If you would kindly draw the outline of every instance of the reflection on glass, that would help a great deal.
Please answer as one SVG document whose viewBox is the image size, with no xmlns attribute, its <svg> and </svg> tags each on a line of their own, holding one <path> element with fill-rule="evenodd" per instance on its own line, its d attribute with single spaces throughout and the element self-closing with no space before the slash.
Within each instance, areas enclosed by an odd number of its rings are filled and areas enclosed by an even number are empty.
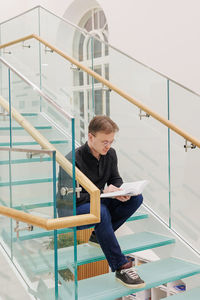
<svg viewBox="0 0 200 300">
<path fill-rule="evenodd" d="M 101 115 L 103 113 L 102 98 L 102 90 L 95 90 L 94 94 L 95 104 L 95 114 L 97 115 Z"/>
</svg>

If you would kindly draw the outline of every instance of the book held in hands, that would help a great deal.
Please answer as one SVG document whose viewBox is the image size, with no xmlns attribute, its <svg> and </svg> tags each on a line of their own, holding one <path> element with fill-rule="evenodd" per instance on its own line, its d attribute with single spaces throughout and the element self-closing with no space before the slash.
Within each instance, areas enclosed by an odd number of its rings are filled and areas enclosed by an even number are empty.
<svg viewBox="0 0 200 300">
<path fill-rule="evenodd" d="M 100 196 L 101 198 L 114 197 L 112 198 L 119 196 L 135 196 L 141 194 L 146 186 L 149 182 L 148 180 L 140 180 L 142 181 L 137 181 L 133 182 L 123 183 L 120 188 L 121 189 L 113 192 L 106 193 L 102 193 Z"/>
</svg>

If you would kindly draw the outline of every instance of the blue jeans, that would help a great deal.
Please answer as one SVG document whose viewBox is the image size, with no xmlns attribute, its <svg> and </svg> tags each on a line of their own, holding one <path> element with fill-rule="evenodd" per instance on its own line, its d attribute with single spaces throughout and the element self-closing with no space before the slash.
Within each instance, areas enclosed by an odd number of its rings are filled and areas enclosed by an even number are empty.
<svg viewBox="0 0 200 300">
<path fill-rule="evenodd" d="M 113 272 L 120 268 L 124 264 L 128 262 L 126 258 L 122 252 L 114 232 L 141 206 L 143 199 L 142 195 L 132 196 L 127 202 L 122 202 L 116 199 L 108 198 L 101 199 L 101 223 L 93 224 L 95 228 L 95 234 L 108 262 L 110 267 Z M 86 214 L 90 212 L 90 203 L 86 203 L 77 207 L 77 215 L 82 214 Z M 76 228 L 79 229 L 85 229 L 90 227 L 93 225 L 83 225 Z"/>
</svg>

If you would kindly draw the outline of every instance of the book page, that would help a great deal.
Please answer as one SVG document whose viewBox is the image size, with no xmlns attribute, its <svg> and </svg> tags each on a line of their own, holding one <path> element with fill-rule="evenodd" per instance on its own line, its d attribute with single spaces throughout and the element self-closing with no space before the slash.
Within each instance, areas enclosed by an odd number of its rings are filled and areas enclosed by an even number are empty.
<svg viewBox="0 0 200 300">
<path fill-rule="evenodd" d="M 145 187 L 149 182 L 148 180 L 141 180 L 143 181 L 138 181 L 126 183 L 123 183 L 120 188 L 122 190 L 114 191 L 116 192 L 104 193 L 99 196 L 102 198 L 112 197 L 113 198 L 119 196 L 124 196 L 124 195 L 128 196 L 132 196 L 141 194 Z"/>
</svg>

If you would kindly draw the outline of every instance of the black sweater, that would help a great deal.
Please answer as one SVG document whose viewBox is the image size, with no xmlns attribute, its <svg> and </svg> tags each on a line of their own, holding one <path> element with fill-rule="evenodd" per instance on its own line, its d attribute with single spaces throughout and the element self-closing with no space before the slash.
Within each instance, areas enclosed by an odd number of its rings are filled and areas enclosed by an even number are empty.
<svg viewBox="0 0 200 300">
<path fill-rule="evenodd" d="M 80 147 L 76 149 L 75 153 L 76 161 L 76 167 L 81 171 L 102 191 L 107 183 L 107 186 L 111 184 L 120 187 L 123 182 L 119 174 L 118 170 L 116 153 L 114 149 L 110 148 L 106 155 L 101 155 L 99 160 L 94 157 L 91 152 L 87 142 Z M 64 196 L 60 196 L 60 189 L 63 187 L 72 187 L 72 178 L 60 167 L 59 171 L 58 180 L 57 206 L 58 208 L 63 207 L 72 200 L 72 194 Z M 77 198 L 76 202 L 77 206 L 90 201 L 89 195 L 83 188 L 80 194 L 80 198 Z M 71 152 L 65 157 L 72 162 L 72 153 Z"/>
</svg>

